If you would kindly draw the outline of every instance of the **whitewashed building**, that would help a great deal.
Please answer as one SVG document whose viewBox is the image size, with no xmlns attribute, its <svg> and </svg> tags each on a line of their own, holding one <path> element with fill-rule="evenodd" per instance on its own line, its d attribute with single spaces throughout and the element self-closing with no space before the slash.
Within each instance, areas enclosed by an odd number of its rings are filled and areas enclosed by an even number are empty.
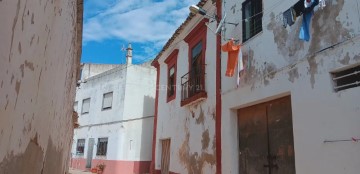
<svg viewBox="0 0 360 174">
<path fill-rule="evenodd" d="M 360 17 L 358 1 L 331 0 L 322 1 L 312 9 L 305 8 L 304 0 L 278 1 L 250 0 L 221 0 L 211 1 L 201 0 L 197 6 L 204 9 L 208 16 L 216 15 L 219 21 L 226 16 L 219 34 L 213 34 L 218 25 L 213 20 L 199 14 L 190 16 L 178 29 L 170 39 L 153 63 L 158 71 L 155 119 L 155 131 L 153 143 L 153 163 L 154 173 L 169 173 L 266 174 L 270 173 L 285 174 L 310 174 L 345 173 L 358 174 L 360 169 L 360 86 Z M 235 43 L 234 50 L 238 49 L 236 56 L 242 64 L 233 66 L 234 74 L 229 73 L 229 53 L 221 50 L 223 45 L 228 44 L 231 40 Z M 197 63 L 198 43 L 203 44 L 199 57 L 203 56 L 204 70 L 193 73 L 193 65 Z M 300 32 L 306 33 L 306 26 L 301 30 L 304 13 L 309 20 L 309 38 L 300 39 Z M 200 87 L 191 91 L 193 85 Z"/>
<path fill-rule="evenodd" d="M 132 63 L 132 50 L 130 44 L 127 50 L 127 64 L 121 65 L 114 68 L 90 77 L 82 79 L 76 95 L 74 110 L 78 112 L 80 128 L 75 129 L 72 152 L 71 167 L 79 169 L 83 169 L 95 167 L 98 163 L 104 163 L 106 166 L 104 174 L 131 173 L 149 173 L 151 159 L 152 139 L 154 111 L 155 89 L 156 70 L 148 63 L 136 65 Z M 88 70 L 83 70 L 83 75 L 93 74 Z M 98 71 L 97 66 L 92 66 L 95 73 Z M 103 64 L 99 69 L 108 69 Z M 92 67 L 86 65 L 83 67 Z"/>
<path fill-rule="evenodd" d="M 198 174 L 203 173 L 216 173 L 216 167 L 215 119 L 215 94 L 216 87 L 215 83 L 216 71 L 216 35 L 204 24 L 208 24 L 212 28 L 216 27 L 216 21 L 210 21 L 199 15 L 190 15 L 186 20 L 176 31 L 153 62 L 153 64 L 157 69 L 157 81 L 158 91 L 156 99 L 156 124 L 153 149 L 153 172 L 158 173 L 194 173 Z M 214 13 L 216 9 L 211 1 L 201 0 L 198 5 L 212 13 Z"/>
<path fill-rule="evenodd" d="M 293 0 L 283 1 L 248 0 L 228 0 L 222 2 L 222 14 L 227 14 L 226 22 L 240 23 L 236 26 L 226 24 L 222 34 L 222 45 L 228 42 L 228 37 L 240 41 L 243 56 L 244 68 L 240 73 L 240 83 L 237 87 L 237 76 L 229 77 L 225 76 L 227 53 L 222 52 L 221 93 L 222 108 L 221 119 L 221 144 L 222 154 L 221 159 L 222 173 L 261 174 L 269 173 L 286 174 L 333 174 L 346 173 L 357 174 L 360 170 L 360 143 L 355 141 L 360 138 L 360 48 L 360 26 L 359 1 L 325 0 L 325 7 L 315 6 L 310 25 L 310 40 L 307 42 L 299 39 L 299 34 L 303 19 L 302 15 L 298 16 L 294 24 L 290 21 L 291 26 L 284 27 L 283 17 L 293 6 L 295 12 L 301 11 L 304 1 Z"/>
</svg>

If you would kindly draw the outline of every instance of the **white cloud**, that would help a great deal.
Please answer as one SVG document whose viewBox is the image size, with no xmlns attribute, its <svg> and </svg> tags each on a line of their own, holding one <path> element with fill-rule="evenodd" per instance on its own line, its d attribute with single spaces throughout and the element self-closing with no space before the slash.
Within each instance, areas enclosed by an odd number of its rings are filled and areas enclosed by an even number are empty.
<svg viewBox="0 0 360 174">
<path fill-rule="evenodd" d="M 90 11 L 97 11 L 98 13 L 91 17 L 84 19 L 84 30 L 83 35 L 84 43 L 91 41 L 96 41 L 100 42 L 107 39 L 117 39 L 129 42 L 144 43 L 165 43 L 177 28 L 185 19 L 189 13 L 188 6 L 197 2 L 199 0 L 166 0 L 162 1 L 146 0 L 118 0 L 112 3 L 99 3 L 105 0 L 87 0 L 89 1 L 84 3 L 95 3 L 95 5 L 88 5 L 94 9 L 84 9 Z M 100 10 L 95 8 L 98 3 Z M 105 10 L 104 7 L 108 7 Z"/>
<path fill-rule="evenodd" d="M 139 63 L 147 61 L 155 57 L 158 52 L 184 20 L 185 20 L 189 13 L 188 7 L 193 4 L 195 4 L 200 0 L 85 0 L 85 6 L 83 34 L 83 42 L 85 47 L 90 42 L 99 42 L 106 45 L 108 40 L 118 40 L 125 43 L 133 43 L 133 47 L 137 46 L 137 49 L 134 49 L 134 62 Z"/>
</svg>

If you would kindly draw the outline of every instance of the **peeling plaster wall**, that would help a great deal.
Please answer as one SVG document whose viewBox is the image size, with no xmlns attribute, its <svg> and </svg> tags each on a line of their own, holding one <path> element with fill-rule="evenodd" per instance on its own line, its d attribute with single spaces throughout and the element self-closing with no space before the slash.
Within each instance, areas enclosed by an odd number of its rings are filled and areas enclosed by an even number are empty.
<svg viewBox="0 0 360 174">
<path fill-rule="evenodd" d="M 80 63 L 82 22 L 82 0 L 71 0 L 67 1 L 53 0 L 42 0 L 38 1 L 24 0 L 0 0 L 0 19 L 1 23 L 0 32 L 0 84 L 0 173 L 33 174 L 64 174 L 67 170 L 73 127 L 72 119 L 73 101 Z"/>
<path fill-rule="evenodd" d="M 155 163 L 156 170 L 161 170 L 161 140 L 171 138 L 170 151 L 170 171 L 176 173 L 198 174 L 207 173 L 215 173 L 216 169 L 216 163 L 215 126 L 215 107 L 216 99 L 215 95 L 216 57 L 216 35 L 207 28 L 207 39 L 205 57 L 206 71 L 205 82 L 205 87 L 207 94 L 207 99 L 197 103 L 181 107 L 181 77 L 189 71 L 188 53 L 189 49 L 188 44 L 183 40 L 187 35 L 203 18 L 198 16 L 193 18 L 187 26 L 174 42 L 175 44 L 165 51 L 159 60 L 160 66 L 160 70 L 158 108 L 158 112 L 156 136 Z M 167 103 L 167 77 L 168 66 L 164 61 L 175 49 L 179 49 L 177 60 L 176 95 L 175 99 Z M 209 1 L 204 7 L 210 14 L 214 12 L 215 8 Z M 215 22 L 208 25 L 212 28 L 216 27 Z"/>
<path fill-rule="evenodd" d="M 359 64 L 360 47 L 360 17 L 358 1 L 331 0 L 327 2 L 326 8 L 322 10 L 316 10 L 311 24 L 311 40 L 307 42 L 300 41 L 298 38 L 302 17 L 299 17 L 294 25 L 285 29 L 282 25 L 281 13 L 297 2 L 296 0 L 278 2 L 268 1 L 263 1 L 264 14 L 263 21 L 263 31 L 259 34 L 243 44 L 242 49 L 244 62 L 247 66 L 242 74 L 240 87 L 236 89 L 236 77 L 232 78 L 225 77 L 226 61 L 222 61 L 222 173 L 238 173 L 238 143 L 237 109 L 278 98 L 282 96 L 291 95 L 294 137 L 296 173 L 358 173 L 360 160 L 360 147 L 358 143 L 349 142 L 324 144 L 325 139 L 337 140 L 360 136 L 360 107 L 359 103 L 360 93 L 360 88 L 354 88 L 334 93 L 330 72 L 352 65 Z M 241 2 L 232 0 L 225 3 L 223 7 L 227 14 L 227 22 L 240 22 L 239 26 L 226 25 L 225 38 L 242 39 Z M 226 59 L 227 53 L 222 53 L 222 59 Z"/>
<path fill-rule="evenodd" d="M 80 127 L 75 129 L 72 147 L 72 154 L 73 159 L 84 162 L 88 157 L 88 147 L 89 138 L 94 138 L 95 144 L 93 151 L 93 160 L 105 160 L 116 163 L 116 165 L 109 164 L 105 172 L 110 174 L 122 171 L 125 172 L 129 167 L 125 169 L 122 162 L 135 162 L 144 161 L 150 163 L 151 159 L 154 111 L 156 78 L 156 70 L 147 63 L 137 65 L 120 65 L 115 68 L 91 77 L 85 80 L 77 91 L 75 100 L 78 104 L 76 110 L 79 114 L 79 121 Z M 108 138 L 107 156 L 96 156 L 97 144 L 98 138 Z M 113 92 L 112 109 L 102 110 L 103 99 L 103 95 L 109 92 Z M 84 155 L 76 155 L 76 145 L 78 139 L 85 139 L 85 146 Z M 90 109 L 88 114 L 82 114 L 83 99 L 90 98 Z M 84 169 L 79 163 L 75 163 L 74 168 Z M 139 173 L 134 169 L 133 173 Z M 92 166 L 96 165 L 93 161 Z M 147 171 L 150 167 L 146 167 Z"/>
</svg>

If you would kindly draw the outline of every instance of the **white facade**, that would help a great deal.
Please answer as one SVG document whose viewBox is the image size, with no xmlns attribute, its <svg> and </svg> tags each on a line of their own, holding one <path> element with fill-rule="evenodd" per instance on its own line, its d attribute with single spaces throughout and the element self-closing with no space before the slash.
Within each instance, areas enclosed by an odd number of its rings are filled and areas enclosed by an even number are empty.
<svg viewBox="0 0 360 174">
<path fill-rule="evenodd" d="M 327 5 L 323 10 L 316 10 L 311 25 L 311 38 L 309 42 L 300 41 L 298 38 L 302 17 L 299 17 L 294 25 L 285 29 L 282 25 L 281 13 L 288 9 L 298 1 L 295 0 L 278 2 L 272 1 L 263 1 L 262 32 L 241 45 L 244 58 L 251 61 L 245 69 L 246 74 L 241 77 L 240 87 L 236 88 L 236 76 L 231 78 L 225 77 L 226 61 L 222 61 L 222 124 L 221 128 L 222 136 L 222 174 L 239 173 L 239 150 L 237 110 L 253 105 L 285 96 L 291 96 L 292 115 L 296 174 L 337 174 L 341 173 L 358 174 L 360 169 L 360 143 L 348 141 L 342 142 L 323 143 L 327 140 L 349 140 L 360 137 L 360 87 L 334 92 L 331 72 L 355 65 L 360 64 L 360 18 L 358 1 L 328 0 Z M 226 43 L 225 38 L 242 39 L 242 1 L 230 0 L 223 4 L 223 12 L 227 14 L 227 22 L 239 22 L 239 26 L 226 25 L 226 30 L 223 36 L 222 44 Z M 226 60 L 227 54 L 222 52 L 222 59 Z M 331 47 L 322 51 L 326 47 Z"/>
<path fill-rule="evenodd" d="M 121 66 L 122 65 L 110 64 L 83 64 L 81 68 L 81 80 L 87 79 L 88 78 L 99 74 L 114 68 Z"/>
<path fill-rule="evenodd" d="M 140 65 L 121 65 L 115 68 L 83 80 L 77 92 L 76 98 L 77 106 L 75 109 L 79 114 L 79 121 L 80 127 L 75 130 L 72 152 L 73 156 L 72 167 L 81 169 L 85 168 L 86 163 L 90 156 L 88 156 L 89 143 L 89 139 L 94 138 L 95 143 L 92 154 L 92 167 L 96 166 L 96 163 L 104 161 L 107 166 L 104 173 L 122 173 L 119 171 L 132 171 L 135 173 L 142 173 L 135 168 L 138 163 L 148 170 L 151 159 L 152 139 L 154 110 L 156 70 L 149 64 L 145 63 Z M 108 138 L 107 151 L 106 155 L 97 155 L 98 138 Z M 77 139 L 85 139 L 85 147 L 83 155 L 76 155 Z M 104 94 L 112 93 L 111 108 L 103 109 L 104 99 L 103 101 Z M 82 109 L 84 99 L 90 98 L 90 105 L 89 113 L 84 113 Z"/>
<path fill-rule="evenodd" d="M 158 70 L 159 71 L 159 85 L 157 123 L 156 133 L 155 164 L 155 169 L 158 174 L 163 167 L 161 161 L 164 151 L 162 144 L 162 140 L 166 140 L 170 139 L 170 152 L 169 169 L 170 173 L 215 173 L 216 169 L 215 144 L 215 90 L 216 39 L 216 35 L 201 22 L 204 18 L 198 15 L 190 20 L 168 48 L 164 50 L 161 56 L 156 60 L 159 64 Z M 205 99 L 182 106 L 181 102 L 182 96 L 182 85 L 181 77 L 189 72 L 189 52 L 191 48 L 188 43 L 184 40 L 199 24 L 206 29 L 206 41 L 205 55 L 205 89 L 207 96 Z M 168 102 L 167 90 L 168 80 L 168 66 L 165 61 L 174 50 L 178 50 L 176 68 L 176 98 Z M 211 13 L 215 13 L 216 7 L 209 1 L 202 7 Z M 208 24 L 211 29 L 216 28 L 216 22 L 213 22 Z"/>
</svg>

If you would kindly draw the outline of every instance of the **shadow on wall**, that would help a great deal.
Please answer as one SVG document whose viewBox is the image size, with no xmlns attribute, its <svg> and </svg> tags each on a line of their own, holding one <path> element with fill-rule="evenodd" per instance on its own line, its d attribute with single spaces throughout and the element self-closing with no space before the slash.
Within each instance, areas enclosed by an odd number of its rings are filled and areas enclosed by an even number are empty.
<svg viewBox="0 0 360 174">
<path fill-rule="evenodd" d="M 142 120 L 141 142 L 140 151 L 140 159 L 139 166 L 134 166 L 134 173 L 144 174 L 145 173 L 150 173 L 150 168 L 152 149 L 152 141 L 153 129 L 154 117 L 149 117 L 151 118 L 146 118 Z M 150 116 L 154 116 L 155 104 L 155 100 L 153 97 L 145 96 L 144 95 L 143 112 L 143 116 L 146 117 Z"/>
</svg>

